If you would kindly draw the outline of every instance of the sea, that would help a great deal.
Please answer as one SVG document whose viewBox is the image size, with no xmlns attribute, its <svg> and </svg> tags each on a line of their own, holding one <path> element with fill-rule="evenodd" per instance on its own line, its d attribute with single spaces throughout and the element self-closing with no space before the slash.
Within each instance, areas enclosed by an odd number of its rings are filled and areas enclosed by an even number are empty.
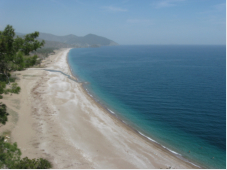
<svg viewBox="0 0 227 170">
<path fill-rule="evenodd" d="M 73 74 L 82 82 L 89 95 L 102 105 L 112 114 L 134 129 L 141 135 L 165 148 L 178 157 L 202 168 L 211 168 L 226 169 L 226 45 L 121 45 L 119 46 L 107 46 L 96 48 L 76 48 L 69 51 L 67 59 Z"/>
</svg>

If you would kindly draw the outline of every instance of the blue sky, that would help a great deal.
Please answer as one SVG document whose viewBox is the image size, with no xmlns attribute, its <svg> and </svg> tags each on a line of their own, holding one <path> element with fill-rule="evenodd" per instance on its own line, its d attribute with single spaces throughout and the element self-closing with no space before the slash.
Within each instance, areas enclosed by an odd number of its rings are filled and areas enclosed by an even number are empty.
<svg viewBox="0 0 227 170">
<path fill-rule="evenodd" d="M 226 44 L 226 0 L 0 0 L 0 30 L 3 30 L 7 24 L 13 25 L 16 32 L 29 33 L 36 31 L 58 35 L 64 35 L 73 34 L 81 36 L 91 33 L 109 38 L 123 45 L 130 44 Z"/>
</svg>

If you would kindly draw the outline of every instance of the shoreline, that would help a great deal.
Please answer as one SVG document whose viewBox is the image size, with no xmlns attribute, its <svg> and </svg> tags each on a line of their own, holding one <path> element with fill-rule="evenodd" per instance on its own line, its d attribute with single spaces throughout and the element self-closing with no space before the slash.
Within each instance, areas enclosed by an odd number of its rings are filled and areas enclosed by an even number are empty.
<svg viewBox="0 0 227 170">
<path fill-rule="evenodd" d="M 83 86 L 81 86 L 84 92 L 87 96 L 88 97 L 102 109 L 113 119 L 115 119 L 121 123 L 123 127 L 128 129 L 132 131 L 142 138 L 146 141 L 153 144 L 162 149 L 162 150 L 171 154 L 177 158 L 185 162 L 186 163 L 188 163 L 196 168 L 203 169 L 204 167 L 195 163 L 192 162 L 182 156 L 181 154 L 174 151 L 157 142 L 157 141 L 153 139 L 139 131 L 131 125 L 126 122 L 119 117 L 118 114 L 116 114 L 106 106 L 100 100 L 96 99 L 94 95 L 90 94 L 90 91 L 86 88 L 84 83 L 82 82 L 81 81 L 82 85 Z M 68 60 L 68 52 L 66 57 L 66 61 L 70 71 L 70 76 L 75 78 L 78 82 L 79 80 L 73 73 Z M 70 48 L 69 52 L 71 50 Z"/>
<path fill-rule="evenodd" d="M 46 158 L 53 164 L 53 168 L 57 169 L 80 168 L 78 169 L 105 168 L 110 168 L 114 169 L 119 168 L 151 168 L 155 169 L 162 168 L 168 168 L 187 169 L 198 168 L 189 163 L 182 160 L 157 144 L 144 137 L 131 127 L 120 120 L 106 110 L 102 105 L 98 103 L 86 92 L 81 83 L 76 82 L 65 75 L 55 72 L 47 71 L 48 69 L 59 70 L 74 77 L 67 62 L 67 55 L 70 49 L 60 49 L 53 55 L 48 56 L 43 62 L 46 68 L 40 69 L 29 69 L 15 73 L 19 78 L 17 81 L 21 89 L 20 94 L 4 97 L 2 101 L 7 104 L 7 107 L 17 113 L 18 119 L 16 121 L 8 122 L 5 127 L 9 126 L 11 133 L 11 141 L 17 143 L 22 152 L 22 157 L 28 156 L 30 158 Z M 10 117 L 15 116 L 10 113 Z"/>
</svg>

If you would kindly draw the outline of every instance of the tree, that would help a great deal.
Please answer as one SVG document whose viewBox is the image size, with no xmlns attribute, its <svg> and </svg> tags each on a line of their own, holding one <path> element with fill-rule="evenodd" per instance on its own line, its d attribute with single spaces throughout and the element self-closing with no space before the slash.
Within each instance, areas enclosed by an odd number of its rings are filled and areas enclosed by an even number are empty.
<svg viewBox="0 0 227 170">
<path fill-rule="evenodd" d="M 0 99 L 3 98 L 1 94 L 5 93 L 6 94 L 10 92 L 11 93 L 19 93 L 20 91 L 20 87 L 18 87 L 16 83 L 13 83 L 9 89 L 5 89 L 6 87 L 7 81 L 9 85 L 11 80 L 9 79 L 14 80 L 10 78 L 10 71 L 17 70 L 21 70 L 25 68 L 25 67 L 29 67 L 36 64 L 37 56 L 37 55 L 26 57 L 23 55 L 29 55 L 30 52 L 35 51 L 43 46 L 45 42 L 43 41 L 39 42 L 36 38 L 39 36 L 39 32 L 35 32 L 30 34 L 25 35 L 25 37 L 23 38 L 17 36 L 15 39 L 15 33 L 13 27 L 9 25 L 8 24 L 4 30 L 5 31 L 0 31 Z M 4 124 L 7 120 L 6 106 L 0 103 L 0 124 Z"/>
<path fill-rule="evenodd" d="M 0 31 L 0 99 L 2 98 L 1 94 L 6 93 L 4 94 L 11 93 L 19 93 L 21 88 L 17 86 L 17 83 L 10 84 L 10 80 L 13 81 L 16 79 L 10 78 L 10 71 L 15 70 L 22 70 L 23 68 L 31 66 L 36 64 L 37 55 L 26 57 L 23 55 L 29 55 L 29 53 L 36 50 L 44 45 L 44 41 L 39 42 L 39 41 L 35 39 L 39 36 L 39 32 L 35 32 L 30 34 L 27 34 L 24 38 L 18 37 L 15 38 L 15 33 L 13 27 L 8 24 L 4 30 L 5 31 Z M 5 141 L 4 137 L 0 137 L 0 169 L 2 168 L 6 169 L 7 168 L 19 169 L 20 168 L 37 169 L 41 169 L 52 168 L 51 163 L 47 160 L 42 158 L 36 159 L 30 159 L 26 157 L 22 159 L 20 158 L 21 152 L 16 143 L 11 144 Z M 4 125 L 7 121 L 7 116 L 9 115 L 7 112 L 7 106 L 0 102 L 0 124 Z M 6 85 L 7 81 L 11 88 L 6 89 Z"/>
<path fill-rule="evenodd" d="M 4 125 L 8 119 L 7 120 L 7 116 L 10 114 L 8 114 L 6 109 L 6 105 L 2 103 L 0 103 L 0 124 L 3 124 Z"/>
<path fill-rule="evenodd" d="M 2 95 L 4 92 L 5 86 L 6 88 L 6 83 L 1 81 L 0 82 L 0 99 L 2 99 L 1 93 Z"/>
<path fill-rule="evenodd" d="M 3 137 L 0 137 L 0 168 L 9 168 L 16 163 L 20 161 L 21 152 L 20 149 L 17 148 L 17 144 L 16 143 L 12 144 L 11 144 L 7 142 L 5 142 Z"/>
<path fill-rule="evenodd" d="M 30 159 L 27 157 L 26 157 L 22 159 L 20 158 L 21 154 L 21 152 L 16 143 L 11 144 L 7 142 L 5 142 L 3 137 L 0 137 L 0 168 L 3 169 L 1 168 L 7 169 L 5 168 L 14 169 L 48 169 L 52 167 L 51 163 L 47 160 L 42 158 L 34 159 Z"/>
<path fill-rule="evenodd" d="M 15 61 L 16 66 L 15 70 L 17 70 L 21 71 L 25 66 L 23 54 L 24 53 L 20 51 L 16 54 Z"/>
<path fill-rule="evenodd" d="M 15 34 L 13 29 L 11 25 L 10 27 L 9 24 L 2 33 L 0 30 L 0 73 L 4 74 L 8 79 L 8 71 L 11 69 L 8 66 L 9 62 L 13 60 L 14 52 L 15 54 L 13 46 L 14 42 L 14 38 Z"/>
<path fill-rule="evenodd" d="M 39 48 L 40 48 L 44 45 L 45 41 L 43 39 L 40 43 L 36 38 L 39 36 L 39 32 L 35 32 L 30 34 L 25 35 L 25 37 L 23 38 L 17 36 L 15 39 L 15 33 L 13 27 L 9 25 L 8 24 L 4 30 L 5 31 L 0 31 L 0 74 L 4 74 L 8 79 L 9 84 L 10 83 L 9 78 L 9 72 L 14 69 L 13 65 L 17 65 L 16 69 L 21 69 L 24 67 L 23 56 L 24 55 L 29 55 L 30 52 L 35 51 Z M 29 61 L 27 65 L 28 66 L 34 65 L 37 58 L 37 56 L 32 56 L 34 57 L 29 58 Z"/>
</svg>

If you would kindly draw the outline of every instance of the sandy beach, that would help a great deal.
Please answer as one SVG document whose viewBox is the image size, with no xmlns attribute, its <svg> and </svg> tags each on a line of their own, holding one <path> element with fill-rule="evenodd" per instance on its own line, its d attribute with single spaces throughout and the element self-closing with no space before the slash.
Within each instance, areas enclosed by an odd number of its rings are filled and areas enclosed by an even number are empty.
<svg viewBox="0 0 227 170">
<path fill-rule="evenodd" d="M 6 132 L 9 133 L 11 142 L 17 142 L 18 146 L 22 152 L 22 157 L 37 158 L 42 157 L 47 159 L 52 162 L 54 168 L 59 168 L 63 169 L 72 168 L 84 168 L 88 169 L 93 168 L 153 168 L 157 169 L 162 168 L 178 168 L 185 169 L 199 168 L 180 159 L 167 150 L 141 136 L 129 127 L 110 114 L 98 104 L 86 93 L 81 84 L 70 79 L 65 75 L 60 72 L 49 71 L 42 69 L 31 69 L 15 72 L 18 78 L 17 82 L 21 88 L 20 94 L 5 95 L 1 101 L 7 105 L 10 114 L 9 121 L 6 125 L 0 128 L 0 133 Z M 54 55 L 50 55 L 42 64 L 47 69 L 51 69 L 61 71 L 67 74 L 71 75 L 69 67 L 67 63 L 67 54 L 70 49 L 59 49 Z"/>
</svg>

